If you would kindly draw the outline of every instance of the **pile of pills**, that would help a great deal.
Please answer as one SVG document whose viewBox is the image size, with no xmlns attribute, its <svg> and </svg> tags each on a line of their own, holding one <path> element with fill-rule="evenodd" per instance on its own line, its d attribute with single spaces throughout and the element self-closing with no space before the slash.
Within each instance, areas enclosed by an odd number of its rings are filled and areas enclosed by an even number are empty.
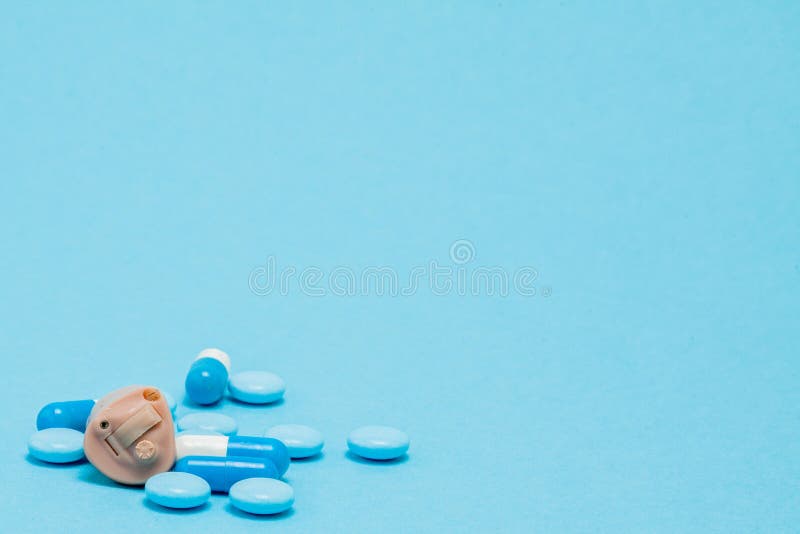
<svg viewBox="0 0 800 534">
<path fill-rule="evenodd" d="M 227 493 L 233 507 L 251 514 L 278 514 L 294 506 L 294 489 L 281 478 L 289 468 L 292 459 L 309 458 L 320 454 L 324 446 L 323 434 L 311 427 L 297 424 L 283 424 L 268 428 L 263 436 L 239 436 L 237 422 L 230 416 L 215 412 L 196 412 L 185 415 L 173 423 L 177 401 L 165 391 L 150 386 L 130 386 L 110 393 L 101 399 L 49 403 L 39 411 L 36 421 L 37 431 L 28 439 L 29 454 L 41 462 L 68 463 L 88 459 L 99 471 L 119 483 L 144 487 L 146 498 L 159 506 L 175 509 L 186 509 L 204 506 L 212 492 Z M 196 405 L 209 406 L 219 403 L 227 392 L 235 401 L 257 405 L 274 403 L 282 399 L 285 391 L 284 381 L 276 374 L 260 371 L 248 371 L 231 374 L 231 360 L 225 352 L 211 348 L 202 351 L 194 360 L 185 379 L 186 396 Z M 376 462 L 396 459 L 405 455 L 409 447 L 409 437 L 399 429 L 383 426 L 364 426 L 351 432 L 346 441 L 351 454 Z"/>
</svg>

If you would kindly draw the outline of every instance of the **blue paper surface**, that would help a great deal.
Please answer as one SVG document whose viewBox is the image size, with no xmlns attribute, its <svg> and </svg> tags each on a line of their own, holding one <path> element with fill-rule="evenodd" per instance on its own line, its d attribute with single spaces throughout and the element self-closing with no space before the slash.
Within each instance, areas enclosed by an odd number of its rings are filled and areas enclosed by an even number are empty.
<svg viewBox="0 0 800 534">
<path fill-rule="evenodd" d="M 8 3 L 0 16 L 0 246 L 0 344 L 3 354 L 0 529 L 6 532 L 107 532 L 127 527 L 144 532 L 235 532 L 274 528 L 284 532 L 787 532 L 800 525 L 799 337 L 800 327 L 800 4 L 793 2 L 510 2 L 306 3 L 152 2 Z M 179 416 L 195 409 L 183 403 L 183 380 L 193 357 L 206 346 L 228 351 L 235 370 L 267 370 L 286 380 L 285 401 L 273 406 L 253 406 L 227 401 L 214 409 L 236 417 L 241 434 L 260 434 L 275 424 L 301 423 L 324 433 L 324 457 L 292 464 L 286 476 L 296 498 L 292 512 L 264 520 L 235 510 L 218 494 L 204 509 L 176 514 L 145 503 L 143 490 L 119 487 L 87 465 L 45 466 L 25 457 L 38 408 L 51 401 L 93 398 L 132 383 L 159 385 L 177 397 Z M 345 455 L 348 432 L 370 424 L 396 426 L 412 438 L 407 459 L 377 466 Z"/>
</svg>

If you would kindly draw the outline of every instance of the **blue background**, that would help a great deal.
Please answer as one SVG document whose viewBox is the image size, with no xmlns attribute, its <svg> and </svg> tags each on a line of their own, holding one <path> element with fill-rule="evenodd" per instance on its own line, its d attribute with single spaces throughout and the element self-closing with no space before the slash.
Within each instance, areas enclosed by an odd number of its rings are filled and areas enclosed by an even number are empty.
<svg viewBox="0 0 800 534">
<path fill-rule="evenodd" d="M 289 532 L 465 531 L 544 532 L 798 531 L 800 462 L 798 334 L 800 323 L 800 4 L 794 2 L 486 2 L 327 3 L 5 3 L 0 18 L 0 192 L 3 203 L 0 268 L 3 427 L 0 512 L 5 531 L 105 531 L 120 527 L 172 532 L 243 531 L 257 526 Z M 49 401 L 94 397 L 130 383 L 157 384 L 182 398 L 182 380 L 192 357 L 207 345 L 228 350 L 236 368 L 274 370 L 288 382 L 285 403 L 258 409 L 228 402 L 216 409 L 236 416 L 243 434 L 259 433 L 275 423 L 300 422 L 319 428 L 328 440 L 323 459 L 292 465 L 287 478 L 297 491 L 294 513 L 263 520 L 231 511 L 224 495 L 199 512 L 174 514 L 144 504 L 143 491 L 115 486 L 86 464 L 47 468 L 25 458 L 37 408 Z M 425 287 L 408 297 L 256 295 L 248 287 L 249 274 L 273 254 L 281 267 L 391 266 L 402 274 L 433 259 L 447 265 L 449 245 L 460 238 L 475 244 L 473 266 L 537 267 L 537 296 L 437 296 Z M 408 431 L 413 444 L 406 462 L 369 466 L 345 457 L 345 437 L 352 428 L 371 423 L 391 424 Z"/>
</svg>

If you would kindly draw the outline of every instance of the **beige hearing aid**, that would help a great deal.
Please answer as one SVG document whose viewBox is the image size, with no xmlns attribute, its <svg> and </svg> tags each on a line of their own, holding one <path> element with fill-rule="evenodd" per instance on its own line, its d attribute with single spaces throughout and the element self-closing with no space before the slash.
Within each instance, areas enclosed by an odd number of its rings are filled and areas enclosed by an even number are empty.
<svg viewBox="0 0 800 534">
<path fill-rule="evenodd" d="M 157 388 L 146 386 L 128 386 L 108 394 L 96 403 L 89 416 L 84 437 L 84 452 L 91 463 L 106 476 L 123 484 L 140 485 L 153 475 L 170 470 L 175 462 L 175 449 L 174 426 L 170 410 L 164 397 Z"/>
</svg>

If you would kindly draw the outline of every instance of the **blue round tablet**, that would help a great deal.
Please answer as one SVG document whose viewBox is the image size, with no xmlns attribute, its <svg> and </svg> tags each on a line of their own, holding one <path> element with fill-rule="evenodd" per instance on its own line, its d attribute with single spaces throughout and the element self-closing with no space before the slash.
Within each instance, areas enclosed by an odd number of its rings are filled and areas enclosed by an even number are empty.
<svg viewBox="0 0 800 534">
<path fill-rule="evenodd" d="M 229 495 L 232 505 L 239 509 L 249 513 L 263 515 L 280 513 L 289 509 L 294 503 L 294 492 L 291 486 L 282 481 L 270 478 L 248 478 L 235 483 L 229 490 Z"/>
<path fill-rule="evenodd" d="M 53 427 L 37 431 L 29 438 L 28 447 L 31 456 L 42 461 L 52 463 L 66 463 L 78 461 L 84 458 L 84 452 L 83 448 L 84 434 L 74 429 Z"/>
<path fill-rule="evenodd" d="M 324 440 L 322 434 L 318 431 L 308 426 L 296 424 L 284 424 L 271 427 L 266 431 L 265 436 L 277 439 L 284 443 L 287 447 L 291 458 L 307 458 L 320 453 L 324 445 Z"/>
<path fill-rule="evenodd" d="M 364 426 L 351 432 L 348 438 L 347 443 L 349 450 L 356 455 L 372 460 L 388 460 L 397 458 L 405 454 L 409 447 L 410 442 L 407 434 L 395 428 L 386 426 Z"/>
<path fill-rule="evenodd" d="M 261 371 L 246 371 L 237 373 L 231 376 L 228 383 L 228 388 L 232 397 L 243 402 L 255 404 L 263 404 L 275 402 L 279 400 L 283 397 L 285 390 L 285 385 L 283 380 L 277 375 L 272 373 Z"/>
<path fill-rule="evenodd" d="M 196 412 L 190 413 L 180 418 L 177 423 L 178 431 L 191 431 L 193 432 L 198 430 L 216 432 L 226 435 L 235 435 L 238 429 L 236 421 L 232 418 L 224 414 L 211 412 L 207 413 Z"/>
<path fill-rule="evenodd" d="M 186 472 L 163 472 L 149 478 L 145 485 L 145 494 L 149 500 L 164 507 L 182 509 L 192 508 L 203 505 L 208 501 L 211 492 L 209 484 L 201 477 Z"/>
</svg>

